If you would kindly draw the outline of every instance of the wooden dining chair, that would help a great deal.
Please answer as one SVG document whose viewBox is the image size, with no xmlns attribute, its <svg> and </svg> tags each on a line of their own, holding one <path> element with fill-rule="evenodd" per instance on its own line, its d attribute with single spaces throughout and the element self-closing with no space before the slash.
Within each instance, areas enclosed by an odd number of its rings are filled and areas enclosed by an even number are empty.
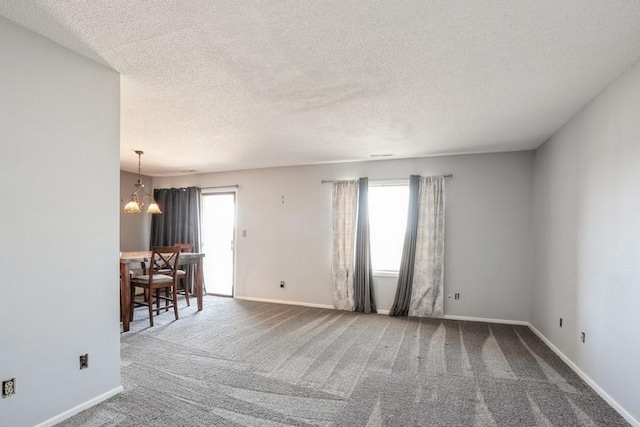
<svg viewBox="0 0 640 427">
<path fill-rule="evenodd" d="M 133 309 L 137 306 L 147 306 L 149 314 L 150 326 L 153 326 L 153 311 L 159 314 L 161 309 L 160 304 L 162 300 L 165 303 L 163 308 L 166 310 L 173 308 L 176 321 L 179 319 L 177 301 L 177 283 L 178 277 L 176 272 L 179 261 L 180 248 L 174 247 L 153 247 L 152 254 L 147 273 L 143 275 L 135 277 L 130 280 L 131 285 L 130 289 L 131 295 L 131 317 L 133 317 Z M 144 289 L 147 296 L 144 301 L 135 301 L 135 289 L 139 287 Z M 160 290 L 165 290 L 164 295 L 161 295 Z M 156 308 L 153 307 L 155 301 Z"/>
<path fill-rule="evenodd" d="M 183 252 L 191 252 L 192 248 L 192 244 L 188 243 L 176 243 L 172 246 L 177 247 L 179 247 L 182 251 Z"/>
<path fill-rule="evenodd" d="M 182 290 L 178 289 L 178 292 L 185 295 L 185 299 L 187 306 L 190 306 L 189 295 L 190 294 L 189 289 L 189 285 L 187 282 L 187 275 L 188 277 L 187 270 L 179 269 L 175 272 L 178 276 L 179 282 L 181 286 Z M 176 243 L 172 246 L 181 248 L 181 252 L 192 252 L 192 245 L 189 243 Z"/>
</svg>

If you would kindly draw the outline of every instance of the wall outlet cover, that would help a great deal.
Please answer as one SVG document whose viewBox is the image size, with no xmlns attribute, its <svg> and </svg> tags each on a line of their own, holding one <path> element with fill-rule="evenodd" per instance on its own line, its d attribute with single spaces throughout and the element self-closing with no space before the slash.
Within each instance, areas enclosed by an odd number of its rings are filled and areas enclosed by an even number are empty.
<svg viewBox="0 0 640 427">
<path fill-rule="evenodd" d="M 16 390 L 15 378 L 13 378 L 8 380 L 2 381 L 2 397 L 5 398 L 7 397 L 15 394 Z"/>
<path fill-rule="evenodd" d="M 85 369 L 89 367 L 88 362 L 89 364 L 89 358 L 88 354 L 83 354 L 85 355 L 80 355 L 79 358 L 80 369 Z"/>
</svg>

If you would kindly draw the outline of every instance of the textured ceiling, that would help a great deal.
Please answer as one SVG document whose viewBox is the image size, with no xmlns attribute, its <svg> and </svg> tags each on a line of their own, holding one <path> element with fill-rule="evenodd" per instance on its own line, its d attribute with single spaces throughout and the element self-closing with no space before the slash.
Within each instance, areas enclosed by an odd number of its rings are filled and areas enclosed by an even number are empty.
<svg viewBox="0 0 640 427">
<path fill-rule="evenodd" d="M 188 169 L 201 172 L 312 163 L 366 160 L 377 154 L 392 154 L 397 158 L 460 153 L 534 149 L 640 57 L 640 0 L 404 0 L 400 1 L 346 0 L 179 1 L 83 0 L 50 1 L 0 0 L 0 14 L 122 74 L 121 167 L 132 172 L 138 167 L 134 149 L 144 149 L 143 172 L 148 175 L 179 174 Z"/>
</svg>

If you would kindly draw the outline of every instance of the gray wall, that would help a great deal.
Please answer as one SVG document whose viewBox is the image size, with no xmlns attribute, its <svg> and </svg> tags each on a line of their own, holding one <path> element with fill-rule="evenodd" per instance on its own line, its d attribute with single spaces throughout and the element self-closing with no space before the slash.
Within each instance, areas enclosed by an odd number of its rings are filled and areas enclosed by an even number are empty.
<svg viewBox="0 0 640 427">
<path fill-rule="evenodd" d="M 151 221 L 151 215 L 145 213 L 139 214 L 125 214 L 123 211 L 124 206 L 128 201 L 135 188 L 134 184 L 137 184 L 138 175 L 120 170 L 120 251 L 137 251 L 149 249 L 149 237 Z M 146 176 L 142 176 L 142 181 L 145 186 L 144 189 L 153 195 L 152 179 Z M 148 200 L 144 200 L 145 205 L 143 209 L 148 208 Z"/>
<path fill-rule="evenodd" d="M 323 179 L 346 179 L 367 176 L 371 179 L 407 178 L 411 174 L 432 175 L 452 172 L 455 178 L 447 181 L 445 289 L 448 294 L 461 292 L 461 301 L 447 300 L 445 306 L 446 315 L 525 321 L 529 318 L 532 249 L 531 245 L 533 170 L 533 152 L 495 154 L 454 156 L 265 169 L 176 177 L 154 177 L 154 187 L 161 188 L 195 185 L 205 187 L 238 184 L 238 230 L 247 230 L 247 237 L 238 237 L 236 256 L 236 296 L 328 305 L 332 304 L 330 264 L 332 231 L 331 218 L 331 185 L 319 183 Z M 376 277 L 374 283 L 379 309 L 388 310 L 392 304 L 396 280 Z M 283 290 L 279 286 L 280 279 L 288 284 Z"/>
<path fill-rule="evenodd" d="M 636 419 L 640 421 L 640 317 L 639 313 L 640 293 L 640 65 L 636 65 L 587 106 L 536 152 L 535 161 L 535 252 L 531 323 L 596 383 Z M 578 338 L 583 330 L 586 334 L 586 343 L 582 344 Z M 561 316 L 564 320 L 564 327 L 560 329 L 558 322 Z"/>
<path fill-rule="evenodd" d="M 0 293 L 2 300 L 0 311 L 0 379 L 17 378 L 16 395 L 0 400 L 0 425 L 16 427 L 36 425 L 97 398 L 120 390 L 118 251 L 118 215 L 113 202 L 118 199 L 119 140 L 119 75 L 0 17 L 0 142 L 2 150 L 0 157 L 0 198 L 3 204 L 0 210 Z M 90 369 L 79 371 L 79 354 L 90 354 Z"/>
</svg>

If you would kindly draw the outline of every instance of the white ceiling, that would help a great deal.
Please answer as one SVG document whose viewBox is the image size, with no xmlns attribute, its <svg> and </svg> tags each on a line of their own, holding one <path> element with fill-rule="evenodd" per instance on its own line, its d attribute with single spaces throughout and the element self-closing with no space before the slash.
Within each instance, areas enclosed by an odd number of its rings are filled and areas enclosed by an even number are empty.
<svg viewBox="0 0 640 427">
<path fill-rule="evenodd" d="M 122 74 L 121 169 L 135 172 L 138 163 L 134 149 L 144 150 L 143 173 L 147 175 L 183 174 L 186 169 L 201 172 L 372 159 L 371 155 L 392 154 L 397 158 L 462 153 L 534 149 L 640 57 L 640 0 L 411 0 L 393 1 L 353 0 L 170 1 L 92 0 L 0 0 L 0 14 Z"/>
</svg>

